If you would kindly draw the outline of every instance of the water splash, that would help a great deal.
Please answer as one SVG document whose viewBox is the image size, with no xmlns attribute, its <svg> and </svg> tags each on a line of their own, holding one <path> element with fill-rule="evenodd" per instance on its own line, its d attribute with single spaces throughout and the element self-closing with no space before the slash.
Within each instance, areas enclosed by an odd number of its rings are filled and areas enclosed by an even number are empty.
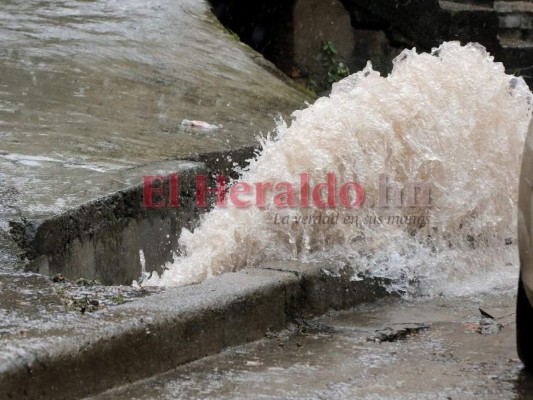
<svg viewBox="0 0 533 400">
<path fill-rule="evenodd" d="M 364 70 L 335 84 L 330 96 L 321 98 L 304 110 L 295 112 L 290 127 L 280 122 L 275 138 L 264 138 L 262 152 L 241 174 L 240 182 L 297 182 L 299 173 L 308 172 L 311 182 L 323 181 L 326 172 L 336 173 L 337 182 L 357 181 L 365 188 L 367 199 L 360 209 L 301 207 L 279 209 L 273 205 L 272 194 L 268 195 L 264 208 L 218 207 L 202 217 L 200 224 L 193 233 L 184 229 L 179 243 L 181 253 L 160 277 L 154 275 L 145 285 L 181 285 L 203 280 L 211 276 L 256 265 L 265 259 L 315 261 L 352 265 L 354 272 L 393 278 L 398 288 L 408 290 L 417 282 L 416 287 L 424 293 L 464 293 L 489 287 L 516 274 L 516 248 L 513 244 L 515 235 L 518 174 L 523 143 L 531 112 L 531 93 L 522 79 L 505 74 L 503 65 L 496 62 L 480 45 L 449 42 L 442 45 L 430 54 L 407 50 L 395 59 L 393 72 L 387 77 L 382 77 L 368 65 Z M 391 181 L 402 183 L 423 182 L 430 185 L 432 207 L 376 207 L 380 174 L 386 174 Z M 296 222 L 299 216 L 338 216 L 337 223 L 304 224 Z M 390 217 L 412 216 L 416 222 L 394 223 L 388 222 Z M 350 217 L 357 216 L 359 223 L 342 223 Z M 273 223 L 285 216 L 288 224 Z"/>
</svg>

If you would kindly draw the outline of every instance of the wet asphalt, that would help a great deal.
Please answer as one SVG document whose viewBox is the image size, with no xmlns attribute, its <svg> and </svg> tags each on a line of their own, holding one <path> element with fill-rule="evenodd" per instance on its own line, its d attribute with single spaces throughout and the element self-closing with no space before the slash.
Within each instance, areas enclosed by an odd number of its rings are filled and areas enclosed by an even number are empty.
<svg viewBox="0 0 533 400">
<path fill-rule="evenodd" d="M 515 341 L 515 299 L 514 288 L 505 292 L 453 298 L 397 300 L 366 305 L 350 311 L 334 312 L 316 319 L 297 321 L 282 333 L 270 333 L 262 340 L 242 346 L 228 349 L 223 353 L 185 365 L 165 374 L 115 389 L 93 398 L 102 399 L 390 399 L 533 399 L 533 377 L 525 372 L 516 354 Z M 492 317 L 484 317 L 480 309 Z"/>
</svg>

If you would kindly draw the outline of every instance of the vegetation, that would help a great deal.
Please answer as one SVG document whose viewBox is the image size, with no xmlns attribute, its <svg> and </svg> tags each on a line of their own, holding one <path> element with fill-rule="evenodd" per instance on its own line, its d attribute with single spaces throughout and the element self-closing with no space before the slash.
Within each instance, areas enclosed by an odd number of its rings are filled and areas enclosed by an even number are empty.
<svg viewBox="0 0 533 400">
<path fill-rule="evenodd" d="M 336 59 L 337 52 L 332 42 L 328 40 L 324 40 L 322 43 L 322 51 L 325 63 L 328 69 L 328 70 L 324 78 L 323 84 L 327 90 L 331 88 L 332 84 L 346 77 L 350 74 L 349 68 L 342 62 Z"/>
</svg>

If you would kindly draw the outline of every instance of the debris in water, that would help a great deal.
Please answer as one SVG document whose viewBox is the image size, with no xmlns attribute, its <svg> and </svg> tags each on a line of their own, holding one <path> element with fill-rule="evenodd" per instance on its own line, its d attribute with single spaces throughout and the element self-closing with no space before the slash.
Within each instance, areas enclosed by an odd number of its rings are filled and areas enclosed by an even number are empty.
<svg viewBox="0 0 533 400">
<path fill-rule="evenodd" d="M 378 343 L 385 342 L 392 342 L 405 339 L 409 336 L 413 336 L 421 332 L 430 328 L 430 326 L 425 324 L 407 324 L 409 325 L 404 325 L 398 328 L 398 327 L 393 328 L 389 327 L 376 331 L 374 335 L 367 337 L 367 341 L 378 342 Z"/>
<path fill-rule="evenodd" d="M 52 281 L 57 283 L 61 282 L 65 282 L 66 280 L 66 279 L 60 272 L 52 277 Z"/>
<path fill-rule="evenodd" d="M 150 292 L 145 288 L 135 288 L 128 286 L 105 286 L 96 280 L 89 280 L 82 278 L 74 281 L 70 281 L 60 274 L 57 274 L 56 279 L 52 285 L 54 285 L 55 293 L 57 295 L 67 311 L 77 311 L 83 313 L 91 313 L 132 301 L 137 298 L 146 296 Z"/>
<path fill-rule="evenodd" d="M 499 333 L 503 328 L 503 324 L 497 322 L 493 319 L 487 318 L 482 318 L 479 323 L 478 328 L 477 326 L 476 332 L 480 334 L 486 335 Z"/>
<path fill-rule="evenodd" d="M 479 310 L 482 316 L 486 318 L 493 319 L 494 319 L 494 317 L 480 308 L 479 309 Z"/>
<path fill-rule="evenodd" d="M 184 119 L 181 123 L 182 128 L 183 127 L 187 127 L 199 129 L 204 130 L 215 130 L 220 128 L 220 126 L 210 124 L 204 121 Z"/>
<path fill-rule="evenodd" d="M 324 324 L 318 321 L 301 319 L 297 319 L 294 321 L 298 328 L 298 332 L 302 334 L 315 334 L 319 333 L 324 334 L 330 334 L 335 332 L 335 328 L 329 325 Z"/>
<path fill-rule="evenodd" d="M 480 308 L 479 309 L 480 313 L 482 316 L 478 323 L 467 323 L 463 325 L 470 331 L 485 335 L 498 333 L 502 330 L 504 325 L 496 320 L 496 318 L 490 314 Z"/>
<path fill-rule="evenodd" d="M 263 362 L 259 361 L 251 360 L 247 360 L 245 364 L 247 366 L 258 366 L 263 365 Z"/>
<path fill-rule="evenodd" d="M 90 280 L 83 278 L 81 278 L 77 280 L 76 283 L 78 286 L 99 286 L 102 284 L 97 280 Z"/>
</svg>

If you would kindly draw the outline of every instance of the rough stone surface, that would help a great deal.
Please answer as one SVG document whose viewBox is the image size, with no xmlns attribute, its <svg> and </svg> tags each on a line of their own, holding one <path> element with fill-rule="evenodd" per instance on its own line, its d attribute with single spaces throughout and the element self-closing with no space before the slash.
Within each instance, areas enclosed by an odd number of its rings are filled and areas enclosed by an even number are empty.
<svg viewBox="0 0 533 400">
<path fill-rule="evenodd" d="M 308 72 L 316 79 L 321 79 L 326 75 L 329 67 L 324 61 L 324 56 L 322 50 L 322 43 L 327 40 L 333 44 L 337 52 L 336 59 L 353 69 L 355 33 L 350 21 L 350 15 L 338 0 L 331 1 L 311 0 L 298 0 L 294 7 L 294 61 L 299 67 Z"/>
</svg>

